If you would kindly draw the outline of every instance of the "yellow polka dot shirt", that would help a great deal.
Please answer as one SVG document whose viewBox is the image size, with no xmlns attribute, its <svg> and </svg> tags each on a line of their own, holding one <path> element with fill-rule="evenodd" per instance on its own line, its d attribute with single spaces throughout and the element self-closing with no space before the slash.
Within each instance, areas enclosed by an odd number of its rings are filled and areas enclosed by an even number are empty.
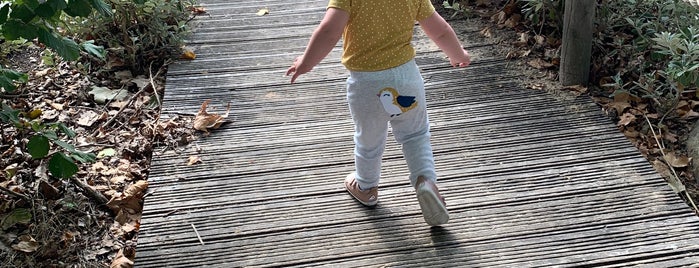
<svg viewBox="0 0 699 268">
<path fill-rule="evenodd" d="M 343 49 L 342 62 L 350 71 L 379 71 L 395 67 L 405 63 L 415 57 L 415 51 L 411 44 L 415 22 L 430 16 L 436 11 L 429 0 L 330 0 L 327 8 L 337 8 L 350 13 L 349 21 L 343 32 Z"/>
</svg>

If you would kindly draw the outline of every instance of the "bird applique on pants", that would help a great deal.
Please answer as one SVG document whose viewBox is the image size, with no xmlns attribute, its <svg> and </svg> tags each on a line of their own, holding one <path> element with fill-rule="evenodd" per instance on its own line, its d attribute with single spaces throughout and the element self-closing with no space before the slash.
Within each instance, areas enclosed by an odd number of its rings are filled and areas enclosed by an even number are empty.
<svg viewBox="0 0 699 268">
<path fill-rule="evenodd" d="M 392 117 L 397 116 L 414 108 L 417 106 L 414 96 L 407 96 L 399 95 L 398 91 L 393 88 L 388 87 L 383 89 L 377 94 L 384 108 Z"/>
<path fill-rule="evenodd" d="M 427 179 L 436 180 L 432 150 L 430 142 L 429 122 L 426 107 L 426 103 L 423 79 L 415 62 L 412 60 L 404 64 L 387 70 L 371 72 L 350 71 L 350 75 L 347 81 L 347 98 L 355 129 L 354 139 L 355 143 L 355 178 L 363 190 L 378 186 L 381 175 L 381 161 L 389 132 L 389 128 L 395 139 L 401 146 L 410 173 L 409 178 L 413 186 L 418 176 L 423 176 Z"/>
</svg>

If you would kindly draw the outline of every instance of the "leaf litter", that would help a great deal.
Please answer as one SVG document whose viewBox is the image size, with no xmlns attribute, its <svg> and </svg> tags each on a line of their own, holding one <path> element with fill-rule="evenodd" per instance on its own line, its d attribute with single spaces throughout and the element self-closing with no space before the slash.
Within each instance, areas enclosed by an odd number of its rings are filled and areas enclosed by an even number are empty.
<svg viewBox="0 0 699 268">
<path fill-rule="evenodd" d="M 686 202 L 697 210 L 692 199 L 699 200 L 699 178 L 694 178 L 692 163 L 686 141 L 692 126 L 699 117 L 699 91 L 695 87 L 690 90 L 686 90 L 678 96 L 679 102 L 666 114 L 661 114 L 654 110 L 650 104 L 653 100 L 649 98 L 641 98 L 622 92 L 610 90 L 605 86 L 613 81 L 613 77 L 597 77 L 599 83 L 592 83 L 589 88 L 571 87 L 560 87 L 557 73 L 560 63 L 560 49 L 562 41 L 558 36 L 548 35 L 538 27 L 530 27 L 521 17 L 522 12 L 515 1 L 502 1 L 485 5 L 481 2 L 472 5 L 468 0 L 472 17 L 480 17 L 481 21 L 468 21 L 483 24 L 479 37 L 495 43 L 508 44 L 501 52 L 494 51 L 515 62 L 522 74 L 529 88 L 549 91 L 555 96 L 589 96 L 616 125 L 619 129 L 656 169 L 675 191 L 687 193 L 680 196 Z M 619 67 L 612 70 L 624 72 L 624 63 L 638 64 L 637 59 L 620 57 L 613 60 L 607 55 L 593 55 L 593 66 L 615 66 L 614 60 L 619 60 Z M 628 40 L 632 36 L 622 32 L 615 32 L 619 37 Z M 595 62 L 604 61 L 601 65 Z"/>
<path fill-rule="evenodd" d="M 114 70 L 86 74 L 73 64 L 57 62 L 55 66 L 42 66 L 38 49 L 25 51 L 25 58 L 12 61 L 10 66 L 29 74 L 30 80 L 20 87 L 5 103 L 20 111 L 19 117 L 24 121 L 40 120 L 45 123 L 61 122 L 76 133 L 75 138 L 60 137 L 81 151 L 94 153 L 98 156 L 94 163 L 78 163 L 79 171 L 71 180 L 62 180 L 49 175 L 46 161 L 33 160 L 26 149 L 27 133 L 12 126 L 0 123 L 0 221 L 2 228 L 0 235 L 0 267 L 35 267 L 58 266 L 87 267 L 132 267 L 134 258 L 144 196 L 148 194 L 148 178 L 151 156 L 170 150 L 180 151 L 183 146 L 199 138 L 198 128 L 205 134 L 227 122 L 230 104 L 225 115 L 206 112 L 206 103 L 202 104 L 202 109 L 196 117 L 177 115 L 161 120 L 158 104 L 163 91 L 164 73 L 160 72 L 152 76 L 134 76 L 123 68 L 117 59 L 108 60 L 108 66 Z M 183 156 L 183 166 L 190 160 Z"/>
</svg>

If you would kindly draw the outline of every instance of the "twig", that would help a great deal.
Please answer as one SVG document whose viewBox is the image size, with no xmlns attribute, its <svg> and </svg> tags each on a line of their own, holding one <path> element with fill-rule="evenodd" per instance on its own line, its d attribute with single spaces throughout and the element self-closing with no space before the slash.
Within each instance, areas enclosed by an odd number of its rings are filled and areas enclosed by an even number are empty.
<svg viewBox="0 0 699 268">
<path fill-rule="evenodd" d="M 682 183 L 677 174 L 675 170 L 670 163 L 668 163 L 666 159 L 666 155 L 664 151 L 664 147 L 660 142 L 655 132 L 652 124 L 646 115 L 644 113 L 644 117 L 649 126 L 650 129 L 663 157 L 663 161 L 667 164 L 670 170 L 672 171 L 673 179 L 674 180 L 684 188 L 685 187 Z M 699 213 L 699 209 L 689 194 L 686 190 L 686 188 L 684 189 L 675 189 L 680 193 L 684 192 L 688 200 L 689 200 L 695 211 L 695 212 Z"/>
<path fill-rule="evenodd" d="M 194 224 L 190 224 L 198 238 L 201 245 L 204 245 L 204 243 Z"/>
<path fill-rule="evenodd" d="M 24 195 L 17 193 L 6 188 L 2 186 L 0 186 L 0 189 L 1 191 L 6 193 L 11 196 L 22 199 L 22 200 L 27 202 L 31 202 L 31 199 L 28 197 Z"/>
<path fill-rule="evenodd" d="M 100 206 L 106 204 L 109 200 L 103 195 L 99 192 L 95 190 L 90 186 L 74 176 L 70 178 L 72 182 L 76 184 L 79 187 L 86 192 L 88 196 L 99 202 Z"/>
<path fill-rule="evenodd" d="M 145 86 L 142 88 L 129 99 L 125 105 L 121 107 L 115 115 L 114 115 L 105 123 L 102 125 L 105 127 L 109 126 L 123 111 L 126 107 L 131 105 L 131 104 L 141 93 L 145 91 L 145 89 L 149 86 Z M 102 128 L 97 128 L 96 131 L 97 131 Z"/>
</svg>

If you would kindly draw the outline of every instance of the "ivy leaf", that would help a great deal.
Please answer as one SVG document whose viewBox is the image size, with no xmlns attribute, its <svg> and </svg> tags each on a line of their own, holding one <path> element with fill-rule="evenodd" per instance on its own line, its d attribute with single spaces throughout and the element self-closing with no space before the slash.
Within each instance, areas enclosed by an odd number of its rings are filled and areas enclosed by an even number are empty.
<svg viewBox="0 0 699 268">
<path fill-rule="evenodd" d="M 69 178 L 75 174 L 78 170 L 78 166 L 67 156 L 60 152 L 56 152 L 58 153 L 53 154 L 48 164 L 49 171 L 53 176 L 65 179 Z"/>
<path fill-rule="evenodd" d="M 48 138 L 42 135 L 33 135 L 29 140 L 27 144 L 27 149 L 31 156 L 35 159 L 39 159 L 45 157 L 49 153 L 50 146 Z"/>
</svg>

